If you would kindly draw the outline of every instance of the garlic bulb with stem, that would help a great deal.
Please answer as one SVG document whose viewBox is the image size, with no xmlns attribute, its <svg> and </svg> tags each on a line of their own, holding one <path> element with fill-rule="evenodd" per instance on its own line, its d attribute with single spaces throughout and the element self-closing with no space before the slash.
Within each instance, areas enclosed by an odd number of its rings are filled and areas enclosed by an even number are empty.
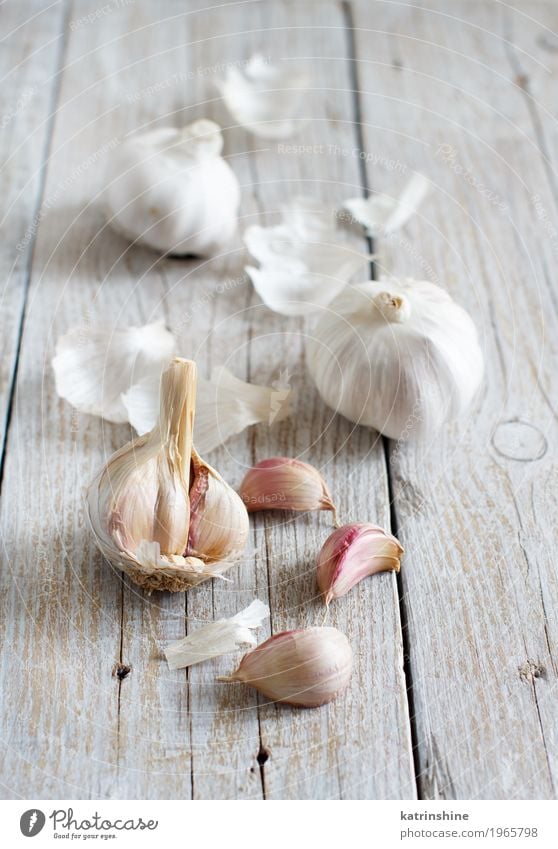
<svg viewBox="0 0 558 849">
<path fill-rule="evenodd" d="M 192 440 L 195 408 L 196 372 L 195 362 L 175 358 L 161 376 L 159 423 L 147 434 L 133 440 L 114 454 L 98 474 L 89 488 L 87 502 L 89 516 L 98 546 L 110 562 L 128 574 L 133 581 L 148 590 L 180 591 L 213 577 L 221 576 L 242 553 L 248 534 L 248 516 L 241 499 L 197 453 Z"/>
<path fill-rule="evenodd" d="M 272 509 L 303 512 L 318 510 L 326 510 L 332 512 L 335 525 L 337 521 L 336 509 L 326 483 L 320 473 L 311 465 L 295 458 L 275 457 L 258 462 L 246 474 L 238 491 L 249 513 Z"/>
<path fill-rule="evenodd" d="M 232 675 L 219 678 L 220 681 L 241 682 L 253 687 L 269 700 L 301 707 L 318 707 L 331 701 L 347 688 L 352 670 L 352 650 L 345 635 L 334 627 L 311 627 L 311 628 L 280 632 L 274 635 L 243 657 L 237 669 Z"/>
<path fill-rule="evenodd" d="M 368 523 L 352 523 L 343 526 L 331 533 L 318 555 L 317 568 L 317 583 L 327 606 L 332 599 L 343 597 L 354 586 L 366 577 L 384 571 L 399 571 L 403 548 L 395 537 L 385 531 L 381 527 Z"/>
<path fill-rule="evenodd" d="M 474 323 L 466 311 L 455 303 L 447 292 L 432 283 L 424 281 L 389 279 L 350 286 L 323 312 L 307 342 L 307 361 L 309 370 L 324 401 L 332 408 L 357 424 L 370 426 L 392 439 L 423 440 L 434 434 L 446 420 L 459 416 L 469 407 L 481 383 L 483 372 L 483 357 Z"/>
<path fill-rule="evenodd" d="M 236 231 L 240 193 L 238 180 L 228 164 L 221 156 L 223 141 L 219 125 L 203 118 L 182 129 L 164 127 L 127 138 L 111 152 L 105 177 L 106 183 L 102 199 L 109 224 L 125 237 L 163 253 L 183 255 L 212 256 L 229 243 Z"/>
</svg>

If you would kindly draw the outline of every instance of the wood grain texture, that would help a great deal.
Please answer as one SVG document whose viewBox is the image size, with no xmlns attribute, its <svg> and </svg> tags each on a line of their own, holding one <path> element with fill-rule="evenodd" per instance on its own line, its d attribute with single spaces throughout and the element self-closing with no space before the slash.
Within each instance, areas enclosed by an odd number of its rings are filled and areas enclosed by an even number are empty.
<svg viewBox="0 0 558 849">
<path fill-rule="evenodd" d="M 60 65 L 64 46 L 64 17 L 62 5 L 47 11 L 36 2 L 5 3 L 1 11 L 3 39 L 0 54 L 0 78 L 2 82 L 0 100 L 0 177 L 2 181 L 2 210 L 0 220 L 3 244 L 0 253 L 0 305 L 2 317 L 2 331 L 0 335 L 0 445 L 3 449 L 6 421 L 9 411 L 15 365 L 18 352 L 21 323 L 28 287 L 30 268 L 38 222 L 37 217 L 43 195 L 45 167 L 51 137 L 53 112 L 56 106 Z"/>
<path fill-rule="evenodd" d="M 556 359 L 556 291 L 550 270 L 555 263 L 556 239 L 549 230 L 556 218 L 554 158 L 557 112 L 547 93 L 554 88 L 558 67 L 555 53 L 556 7 L 549 3 L 529 3 L 529 13 L 480 2 L 431 3 L 411 10 L 380 2 L 354 5 L 365 149 L 373 155 L 367 172 L 373 190 L 394 192 L 406 173 L 421 170 L 433 181 L 433 194 L 406 232 L 379 246 L 382 272 L 429 278 L 441 283 L 471 312 L 480 329 L 487 367 L 485 386 L 469 418 L 424 447 L 391 444 L 390 459 L 398 533 L 408 552 L 402 577 L 407 622 L 419 772 L 419 793 L 425 798 L 555 798 L 557 782 L 556 658 L 558 581 L 556 569 L 556 390 L 549 367 Z M 396 158 L 395 171 L 386 164 Z"/>
<path fill-rule="evenodd" d="M 72 325 L 116 327 L 164 317 L 179 338 L 181 353 L 197 358 L 203 374 L 223 362 L 239 376 L 268 384 L 287 368 L 299 396 L 296 416 L 286 423 L 242 434 L 214 453 L 210 461 L 236 486 L 252 461 L 279 454 L 299 455 L 321 467 L 337 496 L 343 519 L 365 518 L 389 525 L 389 504 L 384 454 L 375 434 L 355 429 L 323 409 L 304 372 L 302 350 L 307 323 L 285 321 L 263 310 L 243 275 L 244 255 L 238 243 L 213 261 L 163 259 L 119 238 L 105 227 L 97 198 L 102 165 L 112 146 L 129 132 L 167 123 L 181 124 L 206 114 L 225 126 L 226 153 L 243 186 L 242 227 L 257 220 L 275 221 L 280 204 L 290 193 L 304 191 L 333 201 L 359 187 L 358 159 L 280 153 L 275 144 L 262 143 L 231 124 L 211 83 L 225 61 L 243 61 L 257 47 L 274 56 L 308 58 L 319 71 L 298 141 L 355 147 L 354 119 L 344 20 L 336 4 L 320 4 L 320 12 L 336 23 L 317 27 L 312 3 L 230 3 L 217 10 L 194 12 L 176 4 L 116 4 L 90 22 L 90 5 L 81 1 L 67 6 L 67 42 L 47 178 L 33 265 L 6 459 L 0 524 L 7 567 L 2 574 L 0 636 L 3 681 L 2 728 L 4 795 L 43 798 L 408 798 L 415 794 L 396 582 L 390 574 L 366 583 L 330 612 L 329 621 L 347 632 L 355 650 L 356 670 L 351 691 L 335 704 L 316 711 L 299 712 L 262 704 L 249 689 L 215 682 L 218 674 L 232 670 L 236 658 L 227 658 L 185 671 L 168 672 L 161 650 L 169 641 L 211 619 L 234 614 L 257 596 L 272 605 L 271 629 L 322 622 L 324 608 L 315 600 L 314 557 L 331 526 L 326 516 L 258 517 L 245 561 L 230 573 L 233 584 L 207 584 L 186 595 L 143 595 L 101 560 L 87 528 L 82 503 L 82 490 L 104 458 L 129 437 L 128 427 L 109 425 L 75 412 L 55 395 L 50 363 L 55 340 Z"/>
</svg>

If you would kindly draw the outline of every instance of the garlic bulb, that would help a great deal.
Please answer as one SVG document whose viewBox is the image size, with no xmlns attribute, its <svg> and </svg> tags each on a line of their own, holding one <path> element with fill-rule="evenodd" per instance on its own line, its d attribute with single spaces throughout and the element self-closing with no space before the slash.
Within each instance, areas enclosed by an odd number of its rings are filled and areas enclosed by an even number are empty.
<svg viewBox="0 0 558 849">
<path fill-rule="evenodd" d="M 165 650 L 165 655 L 170 669 L 184 668 L 235 651 L 243 645 L 257 645 L 257 640 L 253 631 L 261 626 L 264 619 L 269 618 L 270 610 L 267 605 L 256 599 L 249 606 L 232 617 L 212 622 L 190 633 L 184 638 L 169 645 Z"/>
<path fill-rule="evenodd" d="M 148 434 L 138 437 L 115 453 L 101 470 L 89 488 L 87 502 L 89 516 L 98 546 L 110 562 L 127 573 L 136 583 L 147 589 L 178 591 L 222 574 L 242 552 L 248 535 L 248 515 L 240 498 L 223 480 L 218 473 L 202 460 L 193 446 L 192 437 L 195 407 L 196 371 L 194 362 L 175 358 L 162 375 L 161 382 L 159 422 Z"/>
<path fill-rule="evenodd" d="M 317 564 L 317 583 L 327 606 L 332 599 L 343 597 L 354 586 L 365 577 L 384 571 L 400 571 L 400 558 L 404 550 L 396 538 L 379 527 L 369 523 L 352 523 L 335 530 L 327 539 L 319 554 Z"/>
<path fill-rule="evenodd" d="M 443 289 L 429 282 L 390 279 L 350 286 L 324 312 L 307 344 L 308 368 L 324 401 L 351 421 L 374 428 L 390 438 L 405 440 L 420 440 L 432 435 L 445 421 L 461 414 L 469 407 L 481 382 L 483 371 L 483 358 L 473 320 Z"/>
<path fill-rule="evenodd" d="M 303 94 L 310 81 L 304 68 L 291 62 L 272 64 L 259 54 L 255 54 L 246 64 L 244 72 L 233 66 L 228 68 L 225 80 L 216 82 L 230 113 L 237 122 L 258 136 L 270 139 L 279 139 L 286 138 L 294 133 L 296 126 L 295 120 L 299 117 Z"/>
<path fill-rule="evenodd" d="M 331 510 L 336 523 L 336 509 L 327 486 L 321 474 L 311 465 L 296 459 L 283 457 L 276 457 L 261 461 L 248 471 L 239 489 L 239 493 L 249 513 L 263 510 L 274 509 L 290 511 L 300 511 Z"/>
<path fill-rule="evenodd" d="M 308 197 L 296 197 L 282 207 L 282 223 L 273 227 L 249 226 L 243 236 L 248 251 L 260 264 L 259 268 L 249 265 L 245 269 L 261 299 L 269 309 L 287 316 L 309 315 L 330 303 L 346 286 L 352 277 L 370 261 L 370 255 L 361 253 L 347 243 L 331 211 L 320 202 Z"/>
<path fill-rule="evenodd" d="M 223 141 L 219 126 L 210 120 L 199 120 L 182 129 L 166 127 L 128 138 L 111 152 L 106 175 L 106 185 L 102 198 L 108 220 L 112 227 L 126 237 L 163 253 L 210 256 L 220 251 L 231 239 L 236 231 L 240 192 L 238 181 L 231 168 L 220 155 Z"/>
<path fill-rule="evenodd" d="M 241 682 L 253 687 L 264 696 L 272 701 L 282 702 L 301 707 L 317 707 L 331 701 L 348 686 L 352 669 L 352 651 L 346 636 L 337 629 L 330 627 L 312 627 L 312 628 L 281 632 L 273 636 L 243 657 L 239 666 L 233 675 L 218 679 L 224 681 Z"/>
</svg>

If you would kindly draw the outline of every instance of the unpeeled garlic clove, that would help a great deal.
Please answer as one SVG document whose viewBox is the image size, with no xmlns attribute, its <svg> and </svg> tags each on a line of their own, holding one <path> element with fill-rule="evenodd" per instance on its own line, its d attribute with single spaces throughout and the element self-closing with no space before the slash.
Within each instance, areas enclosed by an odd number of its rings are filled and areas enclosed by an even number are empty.
<svg viewBox="0 0 558 849">
<path fill-rule="evenodd" d="M 369 575 L 384 571 L 400 571 L 400 558 L 404 550 L 396 538 L 378 526 L 368 523 L 352 523 L 340 527 L 329 536 L 318 555 L 317 570 L 317 583 L 327 606 L 332 599 L 342 597 L 355 585 Z"/>
<path fill-rule="evenodd" d="M 320 473 L 311 465 L 296 459 L 281 457 L 275 457 L 260 462 L 248 471 L 240 487 L 240 495 L 248 511 L 253 512 L 270 509 L 302 511 L 327 510 L 332 511 L 336 522 L 336 509 L 326 484 Z"/>
<path fill-rule="evenodd" d="M 238 668 L 232 675 L 218 680 L 244 683 L 251 686 L 268 699 L 302 707 L 317 707 L 331 701 L 348 686 L 352 669 L 352 651 L 345 634 L 332 627 L 312 627 L 312 628 L 281 632 L 273 636 L 243 657 Z"/>
<path fill-rule="evenodd" d="M 110 562 L 127 573 L 131 579 L 148 590 L 180 591 L 210 578 L 220 576 L 240 556 L 248 535 L 248 516 L 241 499 L 223 480 L 220 475 L 200 458 L 192 443 L 196 385 L 196 367 L 194 362 L 175 358 L 163 374 L 161 380 L 159 422 L 149 433 L 133 440 L 113 455 L 98 474 L 89 489 L 87 503 L 90 521 L 99 547 Z"/>
</svg>

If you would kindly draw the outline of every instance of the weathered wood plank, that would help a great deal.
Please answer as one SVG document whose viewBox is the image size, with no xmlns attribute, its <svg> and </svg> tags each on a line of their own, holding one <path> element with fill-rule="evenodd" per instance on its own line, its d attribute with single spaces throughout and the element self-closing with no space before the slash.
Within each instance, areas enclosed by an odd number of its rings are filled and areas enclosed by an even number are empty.
<svg viewBox="0 0 558 849">
<path fill-rule="evenodd" d="M 64 3 L 46 10 L 35 0 L 24 0 L 18 3 L 5 3 L 0 11 L 3 35 L 0 57 L 0 77 L 2 84 L 0 91 L 0 178 L 2 182 L 2 211 L 0 220 L 3 242 L 0 260 L 2 331 L 0 335 L 0 447 L 3 445 L 19 341 L 21 320 L 25 302 L 37 224 L 36 217 L 43 192 L 44 170 L 52 128 L 52 111 L 56 108 L 57 88 L 57 74 L 63 53 Z"/>
<path fill-rule="evenodd" d="M 349 635 L 355 654 L 355 670 L 351 689 L 339 701 L 317 712 L 303 712 L 264 704 L 260 711 L 263 748 L 270 756 L 263 767 L 266 798 L 365 798 L 412 797 L 415 792 L 402 665 L 398 602 L 394 575 L 385 575 L 364 584 L 332 608 L 327 621 Z M 314 4 L 276 3 L 262 6 L 260 21 L 277 56 L 311 60 L 313 89 L 299 134 L 294 138 L 302 153 L 281 153 L 277 143 L 254 157 L 259 201 L 263 212 L 275 211 L 288 194 L 308 194 L 337 206 L 339 200 L 358 191 L 359 173 L 357 158 L 331 155 L 331 148 L 355 148 L 355 132 L 346 37 L 340 7 L 321 5 L 318 23 Z M 335 417 L 323 407 L 304 370 L 304 341 L 314 321 L 289 322 L 260 310 L 253 325 L 259 336 L 276 335 L 275 350 L 294 373 L 304 400 L 291 427 L 285 424 L 280 443 L 263 429 L 255 433 L 254 456 L 256 460 L 279 453 L 308 460 L 322 470 L 339 501 L 342 521 L 371 520 L 389 527 L 389 503 L 382 448 L 375 436 Z M 310 516 L 295 520 L 263 515 L 255 520 L 257 539 L 267 553 L 267 565 L 262 560 L 258 580 L 269 582 L 273 631 L 323 623 L 323 608 L 316 596 L 314 569 L 317 552 L 331 529 L 329 518 Z M 254 345 L 253 362 L 259 362 L 261 345 Z"/>
<path fill-rule="evenodd" d="M 240 274 L 244 259 L 235 246 L 226 256 L 206 264 L 162 259 L 125 243 L 105 229 L 95 199 L 104 155 L 118 137 L 156 120 L 180 123 L 205 114 L 226 118 L 209 85 L 213 66 L 227 60 L 243 60 L 251 49 L 271 42 L 277 57 L 306 55 L 308 40 L 316 38 L 315 57 L 325 81 L 311 98 L 301 141 L 331 138 L 353 144 L 349 93 L 327 94 L 327 89 L 347 88 L 346 51 L 341 31 L 315 30 L 315 10 L 306 4 L 266 4 L 237 5 L 186 16 L 137 2 L 83 23 L 88 4 L 74 3 L 69 29 L 68 53 L 45 196 L 58 201 L 43 208 L 7 460 L 1 523 L 10 570 L 4 575 L 3 672 L 10 685 L 4 692 L 4 766 L 12 794 L 41 797 L 261 798 L 263 787 L 270 798 L 409 796 L 413 787 L 395 584 L 389 575 L 367 583 L 329 614 L 355 644 L 357 669 L 350 695 L 330 708 L 305 713 L 262 707 L 248 690 L 215 683 L 215 675 L 232 667 L 231 658 L 185 672 L 169 673 L 161 656 L 162 646 L 185 631 L 183 598 L 157 595 L 147 599 L 101 561 L 86 528 L 80 492 L 104 457 L 127 438 L 127 431 L 74 413 L 55 397 L 49 363 L 54 339 L 75 323 L 135 323 L 163 315 L 181 337 L 182 353 L 196 356 L 203 370 L 225 361 L 239 375 L 267 382 L 287 366 L 303 398 L 296 419 L 275 429 L 239 436 L 210 458 L 232 483 L 238 483 L 247 465 L 269 454 L 296 453 L 321 466 L 340 498 L 343 517 L 387 521 L 386 479 L 381 452 L 368 433 L 353 433 L 346 423 L 331 420 L 310 390 L 300 362 L 305 325 L 285 322 L 263 311 Z M 329 527 L 325 518 L 310 516 L 285 523 L 271 518 L 255 522 L 252 556 L 232 573 L 233 586 L 202 586 L 187 596 L 188 624 L 234 613 L 256 596 L 271 599 L 273 629 L 322 620 L 322 609 L 314 600 L 313 558 Z M 359 175 L 354 160 L 282 157 L 234 127 L 227 131 L 227 151 L 244 187 L 243 224 L 253 221 L 256 208 L 271 214 L 293 190 L 316 188 L 323 197 L 336 199 L 340 188 L 353 191 Z M 111 674 L 116 662 L 133 668 L 121 682 Z M 352 477 L 353 462 L 365 476 L 357 488 Z M 259 745 L 270 755 L 260 776 Z M 233 281 L 224 293 L 215 288 L 224 276 Z M 351 451 L 339 456 L 350 439 Z"/>
<path fill-rule="evenodd" d="M 421 449 L 408 444 L 391 445 L 390 461 L 399 534 L 408 552 L 402 577 L 407 615 L 421 794 L 426 798 L 554 798 L 557 778 L 556 715 L 550 703 L 555 688 L 558 584 L 555 561 L 556 401 L 551 385 L 551 364 L 556 355 L 556 302 L 551 281 L 555 244 L 531 198 L 536 195 L 551 221 L 556 221 L 555 199 L 541 148 L 540 126 L 553 142 L 555 118 L 534 102 L 556 71 L 556 58 L 540 48 L 539 39 L 550 34 L 508 7 L 514 29 L 505 28 L 499 4 L 432 2 L 425 8 L 356 2 L 354 7 L 366 152 L 370 154 L 369 181 L 374 190 L 393 192 L 403 180 L 402 172 L 424 171 L 433 181 L 432 197 L 405 233 L 381 245 L 381 266 L 394 274 L 432 277 L 468 308 L 479 326 L 488 369 L 484 389 L 470 416 Z M 555 6 L 533 2 L 529 14 L 556 28 Z M 509 52 L 515 52 L 536 80 L 534 100 Z"/>
</svg>

